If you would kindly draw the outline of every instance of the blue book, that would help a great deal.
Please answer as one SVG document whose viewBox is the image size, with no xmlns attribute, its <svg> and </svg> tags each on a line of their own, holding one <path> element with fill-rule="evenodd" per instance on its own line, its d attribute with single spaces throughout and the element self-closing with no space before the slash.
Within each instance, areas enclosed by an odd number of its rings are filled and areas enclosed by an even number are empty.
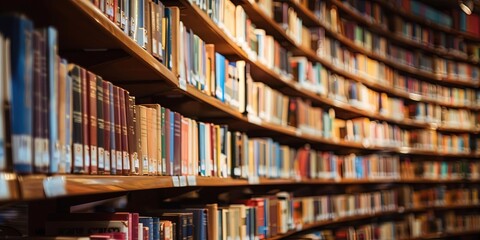
<svg viewBox="0 0 480 240">
<path fill-rule="evenodd" d="M 151 217 L 139 217 L 139 223 L 142 223 L 144 227 L 148 227 L 148 238 L 149 240 L 153 240 L 153 218 Z"/>
<path fill-rule="evenodd" d="M 58 102 L 58 63 L 57 56 L 58 58 L 57 49 L 57 31 L 52 27 L 48 27 L 43 31 L 46 37 L 47 47 L 47 54 L 46 58 L 47 66 L 48 92 L 48 98 L 49 126 L 49 153 L 50 157 L 49 170 L 50 173 L 57 173 L 60 159 L 60 148 L 58 126 L 58 110 L 57 106 Z"/>
<path fill-rule="evenodd" d="M 170 175 L 174 175 L 173 172 L 174 174 L 175 155 L 174 149 L 175 149 L 174 135 L 175 135 L 174 127 L 175 117 L 175 112 L 171 111 L 168 113 L 170 114 L 169 119 L 170 117 L 170 124 L 169 129 L 170 127 L 169 146 L 169 153 L 170 160 L 169 158 L 170 166 Z"/>
<path fill-rule="evenodd" d="M 32 104 L 33 94 L 33 23 L 25 17 L 20 15 L 5 15 L 0 17 L 0 31 L 5 37 L 10 39 L 11 47 L 10 61 L 11 85 L 11 97 L 10 101 L 11 105 L 11 124 L 12 158 L 14 170 L 18 173 L 31 173 L 33 169 L 32 143 L 33 127 L 33 108 Z"/>
<path fill-rule="evenodd" d="M 153 223 L 153 240 L 160 240 L 160 218 L 156 217 L 152 217 Z"/>
<path fill-rule="evenodd" d="M 200 174 L 202 176 L 206 176 L 206 160 L 205 133 L 205 123 L 199 122 L 199 154 L 200 160 L 199 164 Z"/>
<path fill-rule="evenodd" d="M 361 178 L 366 177 L 363 174 L 364 171 L 363 166 L 363 159 L 361 157 L 357 156 L 355 158 L 355 164 L 356 178 Z"/>
<path fill-rule="evenodd" d="M 215 74 L 216 84 L 215 95 L 220 101 L 224 102 L 225 82 L 225 57 L 219 53 L 215 53 Z"/>
</svg>

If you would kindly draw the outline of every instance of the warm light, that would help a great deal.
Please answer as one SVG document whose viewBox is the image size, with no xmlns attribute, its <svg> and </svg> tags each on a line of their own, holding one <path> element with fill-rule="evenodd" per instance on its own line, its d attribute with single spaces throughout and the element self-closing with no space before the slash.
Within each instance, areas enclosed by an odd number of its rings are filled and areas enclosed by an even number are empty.
<svg viewBox="0 0 480 240">
<path fill-rule="evenodd" d="M 473 5 L 473 0 L 459 0 L 459 3 L 460 7 L 467 15 L 471 15 L 473 10 L 474 4 Z"/>
</svg>

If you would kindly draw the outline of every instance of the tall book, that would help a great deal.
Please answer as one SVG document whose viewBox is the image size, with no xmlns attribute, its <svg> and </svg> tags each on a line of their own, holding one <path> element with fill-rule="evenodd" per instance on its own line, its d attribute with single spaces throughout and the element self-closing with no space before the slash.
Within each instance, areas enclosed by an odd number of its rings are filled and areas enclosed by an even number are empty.
<svg viewBox="0 0 480 240">
<path fill-rule="evenodd" d="M 147 132 L 147 151 L 149 159 L 148 162 L 149 169 L 148 170 L 149 175 L 156 175 L 158 174 L 157 151 L 156 145 L 157 141 L 156 120 L 157 120 L 156 115 L 156 109 L 152 108 L 147 108 L 146 112 Z"/>
<path fill-rule="evenodd" d="M 116 174 L 118 175 L 122 175 L 123 173 L 123 156 L 122 139 L 121 108 L 120 106 L 121 104 L 120 100 L 121 90 L 118 86 L 113 86 L 114 92 L 114 111 L 115 121 L 114 119 L 115 127 L 115 147 L 116 157 L 115 155 L 116 163 Z"/>
<path fill-rule="evenodd" d="M 91 72 L 87 72 L 87 80 L 89 95 L 88 103 L 89 107 L 89 126 L 90 160 L 90 174 L 97 174 L 98 172 L 97 146 L 98 145 L 97 138 L 98 137 L 97 132 L 97 79 L 96 81 L 97 76 Z"/>
<path fill-rule="evenodd" d="M 116 122 L 115 101 L 115 97 L 114 95 L 115 89 L 112 83 L 108 82 L 109 101 L 110 105 L 109 104 L 110 120 L 110 173 L 113 175 L 117 174 L 117 167 L 116 148 L 117 144 L 116 133 Z"/>
<path fill-rule="evenodd" d="M 104 93 L 103 80 L 100 76 L 96 76 L 96 94 L 97 126 L 97 150 L 98 172 L 100 174 L 104 174 L 105 170 L 105 137 L 104 133 L 105 129 L 104 102 Z"/>
<path fill-rule="evenodd" d="M 129 154 L 128 135 L 127 114 L 128 109 L 126 109 L 129 100 L 128 99 L 128 93 L 126 90 L 119 88 L 120 113 L 121 122 L 121 136 L 122 152 L 123 166 L 122 171 L 123 175 L 127 175 L 130 174 L 131 168 L 131 166 Z"/>
<path fill-rule="evenodd" d="M 156 149 L 151 151 L 156 151 L 155 155 L 156 157 L 157 168 L 156 168 L 159 175 L 162 175 L 164 171 L 163 168 L 164 163 L 162 161 L 162 125 L 161 127 L 162 121 L 162 107 L 158 104 L 145 104 L 144 106 L 155 109 L 155 115 L 151 117 L 156 118 L 154 122 L 154 123 L 155 139 L 156 142 L 154 146 L 152 146 Z"/>
<path fill-rule="evenodd" d="M 32 41 L 33 23 L 23 16 L 17 15 L 4 15 L 0 17 L 0 32 L 7 38 L 11 40 L 10 68 L 11 78 L 11 121 L 12 157 L 14 170 L 19 173 L 32 173 L 32 152 L 33 118 L 32 98 L 33 96 L 33 47 Z"/>
<path fill-rule="evenodd" d="M 82 86 L 80 73 L 81 71 L 79 66 L 73 64 L 69 64 L 69 75 L 72 80 L 72 89 L 71 93 L 72 97 L 72 130 L 73 162 L 73 166 L 72 173 L 82 173 L 84 169 L 83 156 L 83 129 L 82 100 Z"/>
<path fill-rule="evenodd" d="M 58 173 L 70 173 L 72 166 L 71 152 L 70 148 L 71 144 L 71 134 L 72 130 L 71 126 L 72 121 L 71 116 L 71 94 L 72 90 L 71 86 L 71 79 L 68 75 L 68 64 L 66 60 L 62 59 L 59 60 L 58 75 L 58 99 L 57 103 L 58 113 L 57 117 L 58 121 L 59 145 L 59 150 L 60 154 L 58 168 Z"/>
<path fill-rule="evenodd" d="M 9 40 L 5 38 L 0 34 L 0 172 L 9 170 L 10 165 L 7 161 L 6 147 L 7 138 L 6 129 L 7 131 L 6 125 L 7 121 L 6 121 L 5 117 L 10 115 L 5 114 L 6 106 L 8 103 L 9 92 L 10 76 L 9 61 L 10 63 L 10 44 Z"/>
<path fill-rule="evenodd" d="M 135 98 L 134 96 L 129 96 L 128 92 L 126 92 L 126 98 L 128 95 L 128 105 L 125 107 L 128 107 L 127 117 L 128 129 L 128 137 L 129 153 L 131 165 L 131 173 L 137 175 L 139 172 L 139 166 L 140 166 L 138 158 L 137 141 L 136 142 L 137 137 L 136 126 L 137 118 L 136 120 Z"/>
<path fill-rule="evenodd" d="M 147 143 L 148 139 L 147 132 L 148 132 L 147 121 L 147 109 L 145 106 L 137 105 L 136 106 L 137 119 L 136 123 L 137 149 L 140 161 L 139 174 L 142 175 L 148 175 L 148 147 Z"/>
<path fill-rule="evenodd" d="M 48 98 L 49 105 L 48 109 L 49 115 L 48 119 L 49 125 L 49 153 L 50 157 L 49 170 L 50 173 L 57 173 L 60 156 L 59 130 L 57 104 L 58 96 L 58 80 L 57 37 L 57 32 L 53 27 L 49 27 L 43 30 L 46 37 L 47 51 L 47 67 L 48 89 Z"/>
<path fill-rule="evenodd" d="M 103 143 L 104 151 L 104 174 L 110 174 L 111 172 L 111 121 L 110 104 L 111 106 L 110 99 L 110 90 L 109 85 L 107 81 L 102 81 L 103 93 L 103 120 L 104 124 L 103 135 L 103 139 L 104 145 Z"/>
<path fill-rule="evenodd" d="M 174 148 L 173 146 L 174 164 L 174 175 L 178 176 L 182 175 L 182 163 L 181 148 L 182 150 L 181 141 L 181 120 L 182 116 L 177 112 L 175 112 L 174 115 L 173 122 L 173 126 L 174 128 L 172 134 L 173 134 Z"/>
<path fill-rule="evenodd" d="M 83 140 L 83 148 L 84 152 L 83 157 L 83 165 L 85 174 L 90 172 L 90 131 L 89 108 L 90 90 L 88 87 L 87 71 L 81 67 L 80 71 L 81 71 L 80 77 L 81 75 L 81 84 L 82 88 L 81 92 L 82 96 L 82 112 L 83 118 L 82 122 Z"/>
</svg>

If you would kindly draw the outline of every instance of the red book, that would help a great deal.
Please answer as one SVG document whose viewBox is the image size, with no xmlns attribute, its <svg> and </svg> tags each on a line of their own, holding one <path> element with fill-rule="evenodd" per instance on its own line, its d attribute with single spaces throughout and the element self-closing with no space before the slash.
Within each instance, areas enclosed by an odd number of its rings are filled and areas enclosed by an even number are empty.
<svg viewBox="0 0 480 240">
<path fill-rule="evenodd" d="M 175 112 L 174 115 L 174 166 L 174 175 L 178 176 L 182 175 L 182 170 L 181 165 L 182 167 L 181 146 L 181 120 L 182 116 L 179 113 Z"/>
<path fill-rule="evenodd" d="M 115 143 L 116 157 L 115 155 L 116 161 L 116 174 L 118 175 L 122 175 L 123 173 L 123 158 L 122 153 L 123 155 L 122 144 L 122 135 L 121 122 L 120 95 L 121 91 L 119 87 L 115 86 L 113 86 L 114 92 L 114 114 L 115 118 L 114 122 L 115 126 Z"/>
<path fill-rule="evenodd" d="M 128 136 L 127 116 L 126 113 L 126 105 L 128 105 L 128 98 L 126 100 L 125 96 L 127 95 L 128 97 L 128 92 L 126 90 L 119 88 L 120 113 L 121 135 L 122 154 L 123 164 L 123 168 L 122 172 L 124 176 L 130 174 L 130 159 L 129 155 Z"/>
<path fill-rule="evenodd" d="M 89 104 L 90 100 L 89 93 L 87 74 L 86 70 L 82 68 L 81 70 L 82 92 L 81 90 L 82 96 L 82 109 L 83 119 L 82 123 L 83 127 L 83 146 L 84 152 L 83 157 L 84 165 L 83 163 L 84 169 L 84 173 L 89 173 L 90 169 L 90 132 L 89 109 Z"/>
<path fill-rule="evenodd" d="M 110 144 L 111 125 L 110 114 L 110 89 L 107 81 L 103 81 L 103 93 L 104 125 L 104 133 L 103 131 L 104 137 L 104 174 L 110 174 L 111 167 L 110 160 L 111 162 L 110 151 L 111 151 Z"/>
<path fill-rule="evenodd" d="M 87 81 L 89 92 L 89 127 L 90 149 L 90 174 L 98 174 L 97 149 L 97 102 L 96 75 L 90 72 L 87 72 L 87 76 L 88 82 Z"/>
<path fill-rule="evenodd" d="M 190 136 L 188 135 L 189 127 L 189 119 L 185 117 L 182 116 L 181 123 L 181 171 L 182 175 L 188 175 L 188 165 L 189 161 L 188 156 L 188 141 Z"/>
</svg>

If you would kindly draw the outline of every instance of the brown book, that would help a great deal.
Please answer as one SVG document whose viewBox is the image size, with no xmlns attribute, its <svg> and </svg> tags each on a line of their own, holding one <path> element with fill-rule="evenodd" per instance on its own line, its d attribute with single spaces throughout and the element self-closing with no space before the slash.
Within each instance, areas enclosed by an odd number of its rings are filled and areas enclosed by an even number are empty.
<svg viewBox="0 0 480 240">
<path fill-rule="evenodd" d="M 171 47 L 170 45 L 171 51 L 171 57 L 172 69 L 173 73 L 177 76 L 180 76 L 180 65 L 185 63 L 181 61 L 186 59 L 180 56 L 180 44 L 181 38 L 183 38 L 184 37 L 180 35 L 180 11 L 178 7 L 167 7 L 170 9 L 171 15 L 170 27 L 171 31 Z M 167 57 L 165 57 L 165 59 L 170 59 Z M 183 49 L 184 52 L 187 49 Z M 167 62 L 166 65 L 168 66 Z M 165 37 L 168 38 L 168 36 Z"/>
<path fill-rule="evenodd" d="M 97 111 L 97 148 L 98 174 L 104 174 L 105 168 L 105 148 L 104 133 L 105 129 L 104 114 L 104 91 L 103 82 L 104 82 L 100 76 L 97 76 L 96 81 L 96 85 L 97 101 L 96 99 L 97 107 L 96 105 Z"/>
<path fill-rule="evenodd" d="M 97 100 L 96 93 L 97 95 L 96 80 L 96 75 L 90 72 L 87 72 L 88 85 L 89 91 L 89 127 L 90 149 L 90 174 L 98 174 L 97 148 Z"/>
<path fill-rule="evenodd" d="M 148 164 L 148 147 L 147 143 L 148 139 L 147 134 L 148 130 L 147 119 L 147 108 L 143 106 L 137 105 L 135 106 L 137 115 L 136 128 L 137 146 L 137 150 L 139 157 L 140 161 L 139 165 L 139 175 L 147 175 L 149 167 Z"/>
<path fill-rule="evenodd" d="M 156 122 L 156 109 L 147 107 L 146 111 L 147 133 L 147 144 L 148 164 L 149 168 L 148 169 L 148 174 L 151 175 L 157 175 L 158 171 L 157 166 L 157 162 L 156 155 L 157 157 L 156 148 L 156 137 L 157 135 L 155 130 L 157 129 L 155 128 Z"/>
<path fill-rule="evenodd" d="M 158 39 L 157 31 L 158 25 L 162 23 L 157 21 L 158 4 L 153 1 L 149 0 L 146 1 L 149 2 L 150 19 L 147 20 L 150 22 L 150 37 L 149 42 L 151 39 L 151 45 L 150 43 L 151 49 L 151 53 L 155 58 L 159 59 L 160 57 L 158 46 L 158 41 L 159 43 L 160 39 Z"/>
<path fill-rule="evenodd" d="M 103 89 L 103 112 L 104 128 L 103 132 L 104 136 L 103 135 L 104 147 L 104 174 L 110 174 L 111 168 L 111 157 L 110 153 L 111 149 L 110 144 L 111 144 L 110 137 L 111 139 L 110 133 L 111 135 L 110 104 L 110 90 L 109 85 L 107 81 L 103 81 L 102 83 Z"/>
<path fill-rule="evenodd" d="M 90 173 L 90 130 L 89 111 L 90 103 L 89 105 L 90 97 L 89 95 L 90 91 L 87 76 L 87 71 L 83 68 L 81 69 L 82 89 L 82 109 L 83 119 L 82 123 L 83 127 L 83 146 L 84 152 L 83 157 L 84 165 L 83 163 L 84 169 L 84 173 Z"/>
<path fill-rule="evenodd" d="M 162 107 L 158 104 L 145 104 L 144 106 L 155 109 L 156 110 L 154 118 L 155 117 L 156 118 L 154 126 L 154 130 L 156 133 L 156 138 L 155 140 L 156 142 L 154 146 L 156 150 L 156 156 L 157 170 L 159 175 L 162 175 L 162 168 L 163 164 L 162 159 L 162 141 L 161 130 L 162 132 L 161 125 L 162 120 L 161 122 Z"/>
<path fill-rule="evenodd" d="M 126 105 L 128 105 L 128 97 L 126 100 L 125 96 L 128 96 L 128 92 L 125 90 L 119 87 L 120 114 L 121 134 L 122 156 L 123 161 L 122 170 L 122 175 L 126 175 L 130 174 L 130 160 L 129 153 L 128 138 L 127 113 Z"/>
<path fill-rule="evenodd" d="M 146 43 L 145 49 L 151 54 L 152 54 L 152 47 L 151 20 L 151 9 L 150 11 L 152 0 L 145 0 L 144 3 L 144 16 L 145 22 L 144 20 L 145 26 L 144 24 L 145 29 Z"/>
<path fill-rule="evenodd" d="M 215 76 L 215 48 L 214 44 L 206 44 L 205 46 L 206 50 L 207 64 L 209 64 L 209 66 L 207 66 L 207 71 L 211 71 L 207 74 L 206 87 L 206 93 L 209 95 L 214 96 L 215 94 L 216 85 Z"/>
<path fill-rule="evenodd" d="M 114 114 L 115 118 L 114 122 L 115 126 L 115 149 L 116 157 L 115 155 L 116 163 L 116 174 L 118 175 L 122 175 L 123 173 L 123 167 L 122 136 L 121 121 L 120 98 L 120 93 L 121 91 L 119 87 L 115 86 L 113 86 L 114 92 Z"/>
<path fill-rule="evenodd" d="M 136 124 L 137 120 L 136 120 L 135 97 L 133 96 L 128 96 L 128 109 L 127 114 L 128 136 L 129 153 L 131 165 L 131 173 L 134 174 L 139 174 L 139 164 L 137 148 L 138 140 L 136 129 Z M 127 93 L 126 98 L 129 92 L 125 92 Z"/>
</svg>

